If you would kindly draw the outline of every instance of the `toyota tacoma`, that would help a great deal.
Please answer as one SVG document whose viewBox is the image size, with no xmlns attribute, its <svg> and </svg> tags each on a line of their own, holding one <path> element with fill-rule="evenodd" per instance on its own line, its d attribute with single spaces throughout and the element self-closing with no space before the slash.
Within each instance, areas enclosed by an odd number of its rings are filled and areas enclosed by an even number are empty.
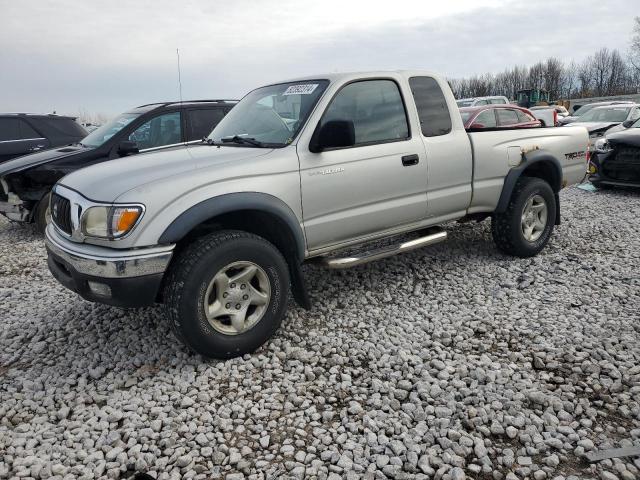
<svg viewBox="0 0 640 480">
<path fill-rule="evenodd" d="M 450 88 L 443 77 L 426 72 L 404 71 L 322 75 L 263 86 L 248 93 L 201 143 L 139 155 L 134 161 L 118 159 L 74 172 L 55 184 L 50 205 L 52 220 L 46 231 L 49 268 L 58 281 L 88 300 L 124 307 L 141 307 L 161 302 L 177 338 L 205 357 L 228 358 L 252 352 L 268 340 L 279 327 L 285 315 L 289 293 L 305 308 L 310 308 L 301 265 L 313 261 L 330 268 L 347 268 L 445 240 L 448 233 L 438 225 L 454 220 L 480 220 L 491 216 L 493 238 L 499 250 L 511 255 L 528 258 L 543 250 L 560 218 L 559 190 L 580 181 L 586 173 L 588 138 L 585 128 L 505 129 L 467 133 Z"/>
</svg>

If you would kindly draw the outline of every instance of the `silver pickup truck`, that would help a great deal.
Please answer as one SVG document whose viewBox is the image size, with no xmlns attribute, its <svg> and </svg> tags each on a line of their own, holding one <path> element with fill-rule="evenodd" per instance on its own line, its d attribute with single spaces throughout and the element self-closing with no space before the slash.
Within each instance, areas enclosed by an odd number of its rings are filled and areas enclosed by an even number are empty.
<svg viewBox="0 0 640 480">
<path fill-rule="evenodd" d="M 466 133 L 448 82 L 436 74 L 413 71 L 321 75 L 264 86 L 247 94 L 204 141 L 93 166 L 68 175 L 55 186 L 50 203 L 52 221 L 46 231 L 49 269 L 61 283 L 89 300 L 124 307 L 142 307 L 161 301 L 177 338 L 194 350 L 208 357 L 227 358 L 254 351 L 276 332 L 286 312 L 289 293 L 305 308 L 311 307 L 300 266 L 311 260 L 330 268 L 346 268 L 445 240 L 447 231 L 437 226 L 455 219 L 481 220 L 491 216 L 493 238 L 500 251 L 522 257 L 534 256 L 545 246 L 560 218 L 558 191 L 567 185 L 579 182 L 586 173 L 587 131 L 580 128 L 520 129 Z"/>
</svg>

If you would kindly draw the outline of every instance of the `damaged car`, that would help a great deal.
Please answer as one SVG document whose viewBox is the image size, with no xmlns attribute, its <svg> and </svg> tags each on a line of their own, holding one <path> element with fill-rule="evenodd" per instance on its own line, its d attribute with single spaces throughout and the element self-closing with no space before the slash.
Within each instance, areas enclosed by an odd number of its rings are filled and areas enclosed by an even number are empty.
<svg viewBox="0 0 640 480">
<path fill-rule="evenodd" d="M 44 232 L 49 219 L 49 202 L 50 192 L 54 184 L 69 173 L 94 164 L 139 153 L 183 145 L 188 142 L 200 140 L 209 134 L 218 123 L 235 104 L 236 100 L 199 100 L 194 101 L 155 103 L 141 106 L 124 113 L 89 134 L 76 143 L 57 148 L 52 148 L 10 160 L 0 165 L 0 213 L 12 221 L 35 223 L 39 231 Z"/>
<path fill-rule="evenodd" d="M 606 188 L 617 186 L 627 186 L 640 187 L 640 120 L 637 120 L 625 130 L 608 134 L 595 142 L 594 150 L 590 157 L 589 170 L 591 183 L 597 187 Z"/>
<path fill-rule="evenodd" d="M 633 123 L 640 118 L 640 105 L 632 104 L 620 104 L 594 108 L 580 117 L 579 121 L 573 122 L 565 127 L 574 127 L 578 126 L 587 128 L 592 147 L 598 139 L 602 138 L 609 129 L 625 122 Z"/>
</svg>

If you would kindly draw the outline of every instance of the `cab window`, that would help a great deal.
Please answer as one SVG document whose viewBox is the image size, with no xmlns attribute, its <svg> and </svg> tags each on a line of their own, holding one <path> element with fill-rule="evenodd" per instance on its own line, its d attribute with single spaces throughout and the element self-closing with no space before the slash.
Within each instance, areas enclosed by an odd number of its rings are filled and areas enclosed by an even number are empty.
<svg viewBox="0 0 640 480">
<path fill-rule="evenodd" d="M 140 150 L 148 149 L 168 145 L 178 144 L 182 142 L 182 135 L 181 116 L 180 112 L 173 112 L 157 116 L 146 122 L 139 127 L 129 136 L 129 140 L 137 143 Z"/>
<path fill-rule="evenodd" d="M 325 112 L 321 121 L 321 126 L 330 121 L 344 120 L 353 122 L 355 135 L 355 146 L 401 140 L 409 137 L 409 130 L 405 111 L 399 89 L 396 83 L 390 80 L 368 80 L 351 83 L 347 85 L 338 92 Z"/>
</svg>

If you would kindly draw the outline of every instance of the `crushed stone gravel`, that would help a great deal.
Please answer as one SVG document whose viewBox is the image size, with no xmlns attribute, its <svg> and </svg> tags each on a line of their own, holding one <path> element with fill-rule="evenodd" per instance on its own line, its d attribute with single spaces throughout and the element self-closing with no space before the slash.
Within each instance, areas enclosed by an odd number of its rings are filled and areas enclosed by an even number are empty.
<svg viewBox="0 0 640 480">
<path fill-rule="evenodd" d="M 590 465 L 583 457 L 587 451 L 640 445 L 640 191 L 587 192 L 572 188 L 561 193 L 562 221 L 547 248 L 537 258 L 517 259 L 500 255 L 491 241 L 489 221 L 446 226 L 451 238 L 442 244 L 347 271 L 329 271 L 305 266 L 314 308 L 308 312 L 292 304 L 279 333 L 255 354 L 225 362 L 209 361 L 190 353 L 172 336 L 159 308 L 124 310 L 86 302 L 57 283 L 47 271 L 44 245 L 33 228 L 0 221 L 0 478 L 126 478 L 143 471 L 158 479 L 388 478 L 485 479 L 640 479 L 640 458 L 607 459 Z"/>
</svg>

